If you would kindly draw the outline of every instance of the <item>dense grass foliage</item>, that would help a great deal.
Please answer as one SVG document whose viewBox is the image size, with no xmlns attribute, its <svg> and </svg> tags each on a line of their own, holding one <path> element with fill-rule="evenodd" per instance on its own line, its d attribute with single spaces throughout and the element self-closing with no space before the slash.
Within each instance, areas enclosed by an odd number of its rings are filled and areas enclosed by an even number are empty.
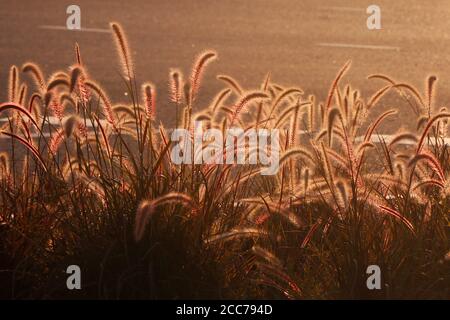
<svg viewBox="0 0 450 320">
<path fill-rule="evenodd" d="M 163 105 L 172 109 L 178 127 L 192 130 L 193 120 L 202 121 L 205 128 L 216 128 L 224 132 L 228 127 L 280 129 L 280 169 L 275 176 L 263 176 L 258 165 L 173 164 L 170 157 L 170 133 L 157 118 L 157 110 L 166 94 L 151 83 L 137 84 L 127 40 L 120 25 L 112 23 L 112 30 L 123 69 L 122 75 L 130 100 L 128 105 L 115 105 L 84 65 L 80 49 L 76 45 L 74 66 L 45 77 L 39 67 L 32 63 L 10 68 L 9 101 L 0 105 L 2 146 L 7 146 L 0 156 L 0 266 L 1 296 L 5 298 L 279 298 L 302 299 L 381 298 L 450 298 L 449 247 L 450 165 L 447 130 L 450 113 L 436 104 L 434 90 L 437 78 L 427 78 L 425 92 L 380 74 L 368 77 L 381 84 L 380 90 L 367 99 L 349 85 L 342 84 L 349 62 L 339 72 L 322 104 L 299 88 L 278 86 L 268 75 L 257 90 L 245 90 L 230 76 L 218 75 L 225 87 L 205 110 L 195 104 L 206 67 L 217 57 L 215 51 L 207 51 L 198 57 L 188 78 L 178 69 L 170 73 L 169 101 Z M 390 137 L 380 135 L 385 121 L 399 110 L 382 110 L 383 100 L 388 93 L 397 94 L 417 119 L 410 131 L 403 130 Z M 80 265 L 82 272 L 82 290 L 69 291 L 66 287 L 66 267 L 72 264 Z M 366 267 L 379 264 L 382 272 L 382 289 L 369 291 L 366 286 Z"/>
</svg>

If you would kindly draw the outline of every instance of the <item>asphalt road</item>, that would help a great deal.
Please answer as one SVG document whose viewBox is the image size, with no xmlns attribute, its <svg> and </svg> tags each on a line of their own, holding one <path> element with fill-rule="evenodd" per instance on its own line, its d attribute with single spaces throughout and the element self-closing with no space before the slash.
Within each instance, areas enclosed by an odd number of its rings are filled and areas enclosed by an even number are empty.
<svg viewBox="0 0 450 320">
<path fill-rule="evenodd" d="M 158 112 L 162 121 L 173 121 L 173 111 L 165 104 L 170 67 L 180 67 L 188 76 L 195 56 L 204 49 L 213 48 L 219 53 L 219 60 L 208 67 L 197 108 L 205 106 L 224 85 L 214 77 L 218 74 L 226 74 L 234 77 L 247 89 L 257 88 L 270 70 L 272 80 L 286 86 L 297 86 L 323 100 L 337 71 L 349 58 L 354 62 L 346 79 L 366 95 L 371 94 L 384 84 L 365 78 L 369 74 L 382 73 L 413 84 L 424 90 L 424 81 L 427 75 L 434 74 L 439 77 L 438 103 L 443 106 L 449 103 L 450 71 L 450 3 L 446 0 L 377 0 L 376 4 L 381 7 L 382 30 L 368 30 L 366 26 L 366 8 L 374 1 L 270 0 L 232 0 L 214 1 L 151 0 L 119 1 L 104 0 L 74 1 L 48 0 L 42 1 L 20 0 L 0 0 L 0 101 L 6 101 L 8 67 L 12 64 L 20 66 L 27 61 L 34 61 L 42 66 L 47 76 L 53 71 L 66 68 L 74 62 L 74 43 L 79 42 L 84 62 L 91 76 L 105 87 L 114 102 L 127 101 L 123 84 L 119 76 L 120 68 L 111 35 L 107 30 L 109 21 L 119 21 L 127 32 L 139 81 L 153 81 L 159 90 Z M 85 31 L 65 31 L 67 6 L 75 3 L 81 7 L 81 23 Z M 411 112 L 404 104 L 392 129 L 407 125 Z M 397 102 L 387 99 L 380 108 L 395 107 Z"/>
</svg>

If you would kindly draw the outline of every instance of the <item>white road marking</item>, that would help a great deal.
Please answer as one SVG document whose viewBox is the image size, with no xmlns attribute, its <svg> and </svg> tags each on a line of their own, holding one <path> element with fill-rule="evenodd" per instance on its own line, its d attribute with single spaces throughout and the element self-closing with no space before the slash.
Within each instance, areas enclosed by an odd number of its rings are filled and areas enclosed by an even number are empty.
<svg viewBox="0 0 450 320">
<path fill-rule="evenodd" d="M 373 45 L 355 44 L 335 43 L 318 43 L 315 45 L 326 47 L 347 48 L 365 49 L 380 50 L 389 50 L 400 51 L 400 47 L 389 46 L 379 45 Z"/>
<path fill-rule="evenodd" d="M 323 6 L 318 8 L 321 10 L 323 10 L 330 11 L 328 10 L 341 11 L 358 12 L 365 12 L 366 10 L 365 8 L 349 7 L 328 6 L 327 6 Z"/>
<path fill-rule="evenodd" d="M 71 30 L 64 26 L 44 25 L 42 25 L 38 27 L 42 29 L 57 30 L 67 31 L 84 32 L 104 33 L 110 33 L 110 30 L 108 29 L 94 28 L 82 28 L 79 30 L 76 29 L 72 30 Z"/>
</svg>

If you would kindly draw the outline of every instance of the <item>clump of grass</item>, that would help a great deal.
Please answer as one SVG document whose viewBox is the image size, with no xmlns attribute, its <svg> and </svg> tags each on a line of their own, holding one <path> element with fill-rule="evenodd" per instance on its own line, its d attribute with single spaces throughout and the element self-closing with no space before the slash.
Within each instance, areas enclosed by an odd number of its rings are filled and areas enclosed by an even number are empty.
<svg viewBox="0 0 450 320">
<path fill-rule="evenodd" d="M 339 70 L 324 103 L 294 87 L 285 88 L 273 82 L 268 74 L 257 89 L 245 91 L 233 77 L 222 75 L 216 77 L 227 86 L 215 96 L 208 108 L 193 112 L 205 68 L 218 54 L 208 50 L 197 58 L 187 82 L 178 68 L 170 72 L 169 100 L 175 105 L 176 127 L 192 130 L 191 120 L 203 121 L 204 127 L 224 131 L 231 127 L 280 129 L 280 169 L 275 176 L 261 176 L 259 165 L 173 164 L 170 157 L 170 130 L 157 123 L 155 86 L 149 81 L 137 86 L 127 38 L 119 24 L 113 22 L 112 29 L 130 101 L 124 105 L 115 105 L 83 65 L 80 47 L 75 45 L 75 62 L 68 72 L 57 71 L 46 80 L 37 65 L 26 62 L 21 71 L 33 79 L 36 91 L 30 91 L 20 80 L 17 67 L 11 67 L 8 87 L 9 101 L 0 105 L 0 117 L 8 120 L 0 132 L 9 149 L 0 154 L 0 237 L 4 247 L 1 252 L 2 296 L 8 298 L 216 298 L 448 298 L 450 281 L 448 272 L 450 185 L 450 163 L 447 132 L 449 113 L 436 107 L 436 77 L 428 77 L 424 95 L 412 86 L 381 75 L 369 76 L 388 83 L 366 100 L 351 86 L 342 84 L 349 62 Z M 380 134 L 387 118 L 397 112 L 397 108 L 386 111 L 377 109 L 385 94 L 394 89 L 415 112 L 418 126 L 398 131 L 388 142 Z M 64 271 L 69 264 L 79 264 L 83 271 L 83 291 L 75 293 L 66 291 Z M 383 276 L 383 289 L 374 293 L 366 288 L 366 267 L 372 264 L 380 265 Z M 378 114 L 374 121 L 367 122 L 372 113 Z"/>
</svg>

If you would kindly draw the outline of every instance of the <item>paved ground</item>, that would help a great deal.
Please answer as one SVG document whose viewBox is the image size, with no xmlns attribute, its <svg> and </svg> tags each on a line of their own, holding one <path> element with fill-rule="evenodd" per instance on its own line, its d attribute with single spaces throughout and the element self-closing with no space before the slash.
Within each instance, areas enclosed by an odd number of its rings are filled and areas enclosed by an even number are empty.
<svg viewBox="0 0 450 320">
<path fill-rule="evenodd" d="M 168 74 L 170 67 L 180 67 L 188 74 L 195 55 L 208 47 L 218 51 L 220 60 L 208 67 L 199 107 L 204 106 L 223 85 L 214 76 L 218 74 L 228 74 L 239 80 L 246 89 L 256 88 L 269 70 L 273 80 L 285 85 L 297 85 L 323 99 L 336 72 L 348 59 L 352 59 L 353 65 L 347 79 L 368 95 L 380 87 L 382 83 L 369 81 L 364 78 L 371 73 L 385 73 L 397 79 L 411 82 L 423 90 L 425 77 L 432 73 L 439 77 L 439 103 L 444 106 L 449 102 L 450 72 L 450 6 L 447 0 L 420 1 L 416 0 L 376 0 L 382 11 L 382 31 L 369 31 L 366 26 L 367 15 L 365 9 L 373 1 L 271 0 L 227 0 L 219 1 L 141 0 L 129 1 L 93 0 L 72 1 L 52 0 L 39 1 L 23 0 L 0 0 L 0 99 L 5 101 L 7 73 L 10 64 L 20 65 L 30 60 L 42 65 L 47 75 L 52 71 L 66 68 L 74 61 L 73 46 L 75 41 L 79 42 L 84 60 L 91 75 L 105 87 L 115 101 L 125 100 L 124 87 L 118 75 L 120 69 L 110 34 L 106 30 L 111 20 L 122 23 L 129 37 L 139 80 L 152 80 L 160 89 L 159 100 L 164 100 L 167 90 Z M 89 28 L 82 32 L 64 30 L 67 5 L 77 3 L 81 8 L 82 28 Z M 163 105 L 158 105 L 162 120 L 171 120 L 173 112 Z M 392 128 L 405 124 L 410 111 L 405 106 L 397 119 L 401 121 Z"/>
</svg>

